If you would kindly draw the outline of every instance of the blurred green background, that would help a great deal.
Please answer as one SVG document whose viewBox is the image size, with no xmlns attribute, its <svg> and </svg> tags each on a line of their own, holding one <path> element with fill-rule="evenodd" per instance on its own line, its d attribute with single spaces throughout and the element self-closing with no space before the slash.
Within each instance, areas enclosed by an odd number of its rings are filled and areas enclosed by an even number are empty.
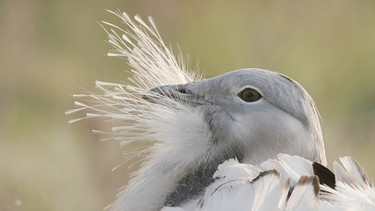
<svg viewBox="0 0 375 211">
<path fill-rule="evenodd" d="M 125 61 L 105 56 L 110 47 L 106 42 L 106 36 L 97 21 L 105 20 L 119 25 L 120 21 L 104 9 L 127 11 L 132 16 L 137 13 L 144 17 L 153 16 L 165 41 L 173 44 L 178 43 L 184 53 L 189 55 L 192 67 L 197 63 L 208 78 L 228 71 L 245 67 L 258 67 L 277 71 L 290 76 L 302 84 L 316 101 L 323 120 L 322 124 L 329 163 L 341 156 L 350 155 L 356 158 L 365 168 L 373 179 L 375 175 L 375 82 L 375 1 L 336 0 L 332 1 L 221 1 L 215 0 L 205 1 L 193 0 L 189 1 L 167 0 L 156 1 L 134 0 L 93 1 L 1 0 L 0 6 L 0 210 L 101 210 L 113 200 L 119 188 L 126 183 L 129 171 L 125 164 L 115 171 L 110 171 L 123 161 L 121 150 L 115 142 L 99 142 L 100 137 L 91 134 L 90 129 L 103 127 L 101 121 L 85 121 L 69 125 L 68 120 L 77 116 L 65 116 L 64 111 L 73 107 L 73 100 L 70 94 L 81 93 L 84 88 L 95 91 L 94 80 L 124 82 L 127 78 Z"/>
</svg>

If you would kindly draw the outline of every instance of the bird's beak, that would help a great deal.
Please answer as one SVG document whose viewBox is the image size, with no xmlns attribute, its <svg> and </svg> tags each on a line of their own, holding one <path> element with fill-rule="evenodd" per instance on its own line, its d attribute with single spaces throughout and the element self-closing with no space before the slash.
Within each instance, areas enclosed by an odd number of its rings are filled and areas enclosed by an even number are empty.
<svg viewBox="0 0 375 211">
<path fill-rule="evenodd" d="M 200 105 L 204 105 L 209 103 L 210 102 L 204 98 L 206 97 L 199 95 L 195 94 L 188 88 L 190 84 L 181 84 L 177 85 L 165 85 L 151 89 L 148 93 L 143 96 L 143 100 L 144 99 L 152 103 L 164 105 L 170 105 L 171 99 L 175 102 L 180 103 L 185 105 L 189 105 L 195 107 Z"/>
</svg>

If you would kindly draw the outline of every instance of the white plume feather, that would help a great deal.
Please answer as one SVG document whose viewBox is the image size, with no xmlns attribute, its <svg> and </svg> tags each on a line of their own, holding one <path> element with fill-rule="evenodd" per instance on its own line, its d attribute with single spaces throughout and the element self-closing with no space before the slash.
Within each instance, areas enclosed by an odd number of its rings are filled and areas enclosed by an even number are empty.
<svg viewBox="0 0 375 211">
<path fill-rule="evenodd" d="M 201 78 L 193 72 L 189 72 L 181 56 L 176 58 L 171 48 L 165 45 L 159 33 L 153 20 L 150 16 L 147 24 L 137 15 L 133 20 L 125 13 L 108 11 L 121 19 L 126 26 L 126 30 L 110 23 L 102 21 L 103 27 L 108 34 L 108 41 L 113 47 L 108 56 L 118 57 L 127 59 L 128 63 L 132 69 L 130 70 L 132 77 L 128 78 L 129 84 L 124 84 L 96 81 L 96 86 L 103 94 L 78 94 L 73 97 L 80 99 L 75 102 L 75 108 L 66 112 L 68 114 L 84 110 L 87 112 L 86 117 L 71 120 L 70 123 L 91 118 L 105 118 L 111 121 L 113 125 L 112 132 L 108 133 L 111 139 L 119 140 L 122 147 L 132 142 L 149 141 L 153 142 L 164 141 L 157 138 L 161 136 L 155 134 L 163 131 L 163 128 L 170 127 L 170 125 L 163 125 L 163 122 L 152 122 L 156 119 L 165 119 L 164 124 L 168 124 L 168 118 L 175 117 L 176 109 L 172 110 L 165 106 L 161 106 L 142 99 L 142 96 L 146 94 L 151 88 L 167 84 L 174 84 L 187 83 Z M 139 156 L 139 154 L 147 154 L 153 149 L 146 147 L 141 150 L 134 152 L 129 151 L 125 156 Z M 181 109 L 187 109 L 183 106 L 174 101 L 170 101 L 171 105 L 181 107 Z"/>
</svg>

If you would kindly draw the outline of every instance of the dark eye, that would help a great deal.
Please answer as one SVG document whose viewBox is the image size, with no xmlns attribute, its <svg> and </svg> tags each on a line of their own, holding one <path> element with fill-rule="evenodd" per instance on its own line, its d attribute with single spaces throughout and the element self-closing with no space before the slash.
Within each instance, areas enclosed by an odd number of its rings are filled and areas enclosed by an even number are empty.
<svg viewBox="0 0 375 211">
<path fill-rule="evenodd" d="M 257 91 L 251 88 L 245 88 L 245 89 L 238 93 L 238 96 L 243 100 L 247 102 L 253 102 L 257 101 L 262 98 L 262 95 Z"/>
</svg>

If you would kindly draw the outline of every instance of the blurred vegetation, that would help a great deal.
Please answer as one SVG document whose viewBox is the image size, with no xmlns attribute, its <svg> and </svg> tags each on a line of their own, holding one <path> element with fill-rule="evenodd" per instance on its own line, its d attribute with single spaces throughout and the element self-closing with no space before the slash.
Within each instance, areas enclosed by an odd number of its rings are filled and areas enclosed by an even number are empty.
<svg viewBox="0 0 375 211">
<path fill-rule="evenodd" d="M 94 90 L 94 80 L 118 82 L 126 81 L 126 63 L 122 60 L 105 57 L 110 46 L 105 42 L 106 36 L 97 21 L 104 20 L 120 25 L 119 21 L 104 9 L 119 9 L 133 15 L 137 13 L 144 17 L 153 16 L 166 42 L 179 45 L 184 53 L 188 53 L 193 67 L 197 63 L 208 78 L 232 70 L 245 67 L 257 67 L 278 71 L 290 76 L 301 83 L 315 99 L 323 120 L 322 124 L 329 163 L 340 156 L 351 155 L 359 161 L 374 179 L 375 173 L 374 159 L 375 137 L 375 1 L 355 1 L 345 0 L 323 1 L 230 1 L 183 1 L 169 0 L 149 1 L 141 0 L 85 1 L 1 0 L 0 8 L 0 210 L 100 210 L 111 202 L 122 185 L 126 184 L 129 169 L 124 165 L 112 173 L 111 169 L 122 162 L 122 152 L 115 142 L 99 142 L 99 137 L 89 133 L 92 128 L 101 127 L 102 122 L 86 121 L 70 125 L 66 122 L 73 117 L 64 115 L 64 111 L 73 107 L 73 100 L 70 94 L 82 92 L 83 88 Z"/>
</svg>

